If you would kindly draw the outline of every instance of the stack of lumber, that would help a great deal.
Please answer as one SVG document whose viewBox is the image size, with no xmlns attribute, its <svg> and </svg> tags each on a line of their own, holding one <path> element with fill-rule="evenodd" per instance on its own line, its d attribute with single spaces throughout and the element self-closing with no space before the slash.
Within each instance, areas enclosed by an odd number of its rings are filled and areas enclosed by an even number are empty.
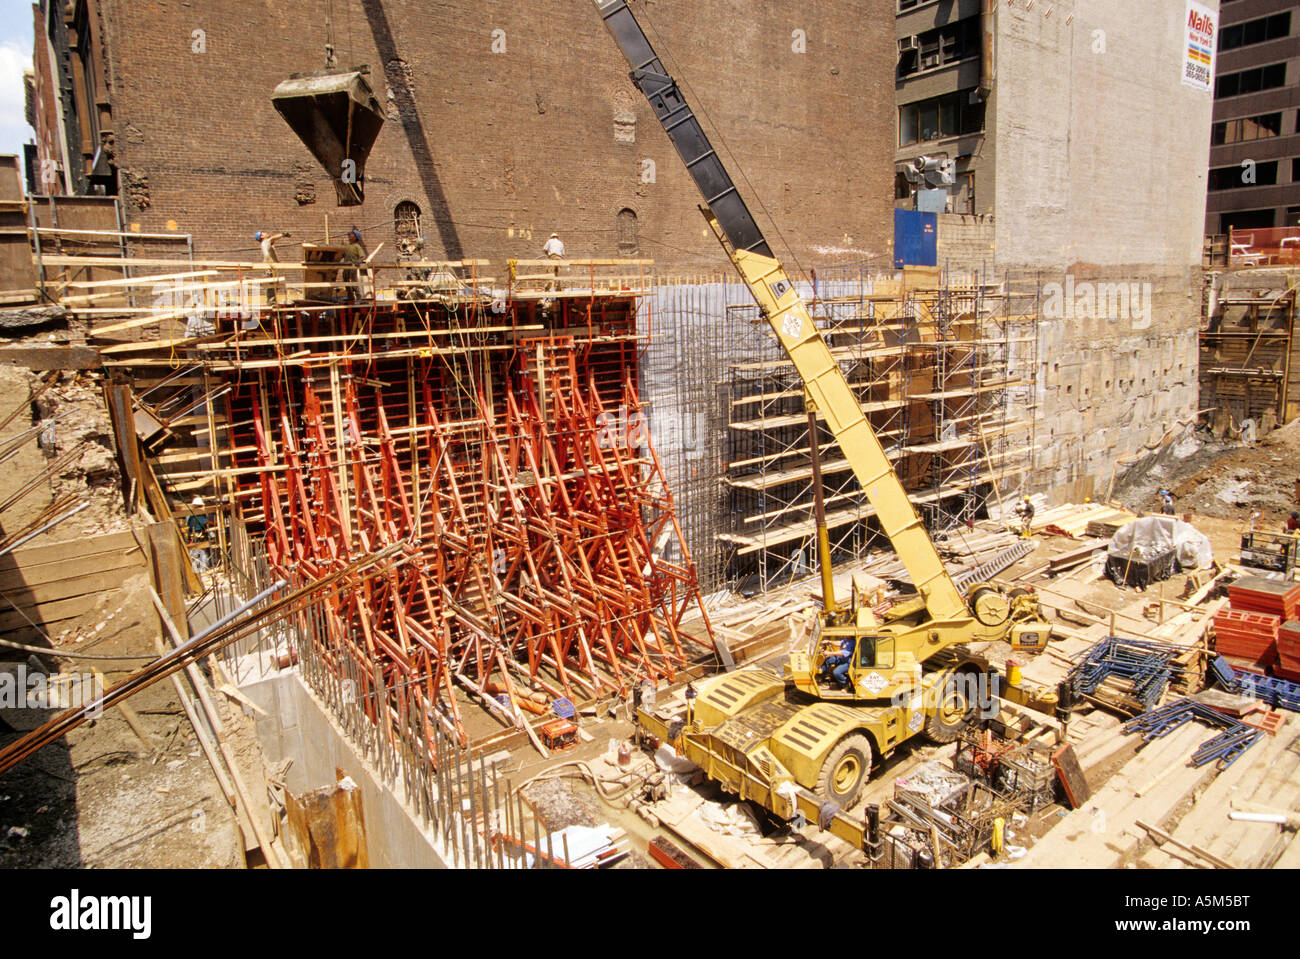
<svg viewBox="0 0 1300 959">
<path fill-rule="evenodd" d="M 619 845 L 618 841 L 625 836 L 625 831 L 604 824 L 595 828 L 576 825 L 549 834 L 542 847 L 567 868 L 582 869 L 593 869 L 606 867 L 626 857 L 629 851 L 626 845 Z"/>
<path fill-rule="evenodd" d="M 1074 549 L 1051 558 L 1048 563 L 1048 575 L 1056 576 L 1090 563 L 1097 553 L 1106 549 L 1111 540 L 1103 538 L 1094 538 L 1090 536 L 1081 547 Z"/>
<path fill-rule="evenodd" d="M 1015 543 L 1017 539 L 1015 534 L 994 523 L 982 521 L 970 529 L 959 527 L 936 537 L 935 542 L 937 548 L 949 563 L 978 566 L 990 560 L 1003 550 Z"/>
<path fill-rule="evenodd" d="M 1280 625 L 1277 644 L 1278 657 L 1273 670 L 1278 677 L 1300 683 L 1300 621 L 1290 621 Z"/>
<path fill-rule="evenodd" d="M 1111 536 L 1120 527 L 1136 518 L 1135 514 L 1125 509 L 1101 503 L 1069 504 L 1055 507 L 1036 513 L 1031 528 L 1033 532 L 1043 532 L 1074 537 L 1089 535 L 1102 537 Z"/>
<path fill-rule="evenodd" d="M 1275 615 L 1232 608 L 1220 611 L 1214 618 L 1217 651 L 1231 660 L 1235 658 L 1260 669 L 1270 666 L 1276 657 L 1280 618 Z"/>
</svg>

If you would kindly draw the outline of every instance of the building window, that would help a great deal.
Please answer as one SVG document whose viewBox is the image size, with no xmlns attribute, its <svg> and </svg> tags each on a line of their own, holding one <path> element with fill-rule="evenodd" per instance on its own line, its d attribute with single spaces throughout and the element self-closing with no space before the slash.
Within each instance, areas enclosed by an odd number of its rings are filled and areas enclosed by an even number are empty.
<svg viewBox="0 0 1300 959">
<path fill-rule="evenodd" d="M 1220 232 L 1226 234 L 1234 230 L 1240 231 L 1245 230 L 1272 229 L 1274 224 L 1274 209 L 1265 209 L 1262 210 L 1236 211 L 1220 215 Z"/>
<path fill-rule="evenodd" d="M 399 252 L 409 255 L 415 252 L 419 247 L 419 241 L 422 234 L 421 227 L 421 211 L 418 205 L 411 201 L 401 201 L 394 210 L 394 228 Z"/>
<path fill-rule="evenodd" d="M 937 68 L 962 60 L 979 56 L 982 42 L 981 18 L 977 15 L 917 35 L 899 40 L 900 55 L 898 65 L 898 77 L 902 78 L 923 71 Z"/>
<path fill-rule="evenodd" d="M 1300 207 L 1295 206 L 1287 207 L 1286 215 L 1285 226 L 1290 227 L 1295 227 L 1300 226 Z"/>
<path fill-rule="evenodd" d="M 1220 75 L 1216 83 L 1215 98 L 1221 98 L 1247 94 L 1269 89 L 1279 88 L 1286 85 L 1286 63 L 1280 63 L 1267 66 L 1249 69 L 1235 73 Z"/>
<path fill-rule="evenodd" d="M 903 146 L 949 137 L 980 133 L 984 128 L 985 103 L 971 101 L 973 90 L 965 90 L 941 97 L 906 105 L 899 109 L 899 145 Z"/>
<path fill-rule="evenodd" d="M 1291 16 L 1289 11 L 1222 28 L 1217 49 L 1224 51 L 1287 37 L 1290 33 Z"/>
<path fill-rule="evenodd" d="M 1282 114 L 1278 112 L 1249 118 L 1241 118 L 1215 123 L 1212 129 L 1212 145 L 1216 146 L 1279 136 L 1281 132 L 1282 122 Z"/>
<path fill-rule="evenodd" d="M 1239 164 L 1210 169 L 1208 190 L 1212 192 L 1255 186 L 1272 185 L 1277 184 L 1278 166 L 1277 160 L 1255 164 L 1253 182 L 1247 179 L 1248 169 Z"/>
<path fill-rule="evenodd" d="M 638 252 L 637 214 L 629 208 L 624 208 L 617 214 L 617 241 L 619 254 L 625 256 L 633 256 Z"/>
<path fill-rule="evenodd" d="M 952 213 L 976 214 L 976 175 L 974 171 L 958 174 L 952 197 Z"/>
</svg>

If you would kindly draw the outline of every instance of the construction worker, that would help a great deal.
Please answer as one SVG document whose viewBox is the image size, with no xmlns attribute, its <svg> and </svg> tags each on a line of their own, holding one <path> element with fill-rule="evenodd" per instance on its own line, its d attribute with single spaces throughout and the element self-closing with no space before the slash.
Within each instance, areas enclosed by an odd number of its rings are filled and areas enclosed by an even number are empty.
<svg viewBox="0 0 1300 959">
<path fill-rule="evenodd" d="M 544 253 L 550 260 L 559 260 L 564 259 L 566 252 L 564 243 L 559 239 L 558 234 L 553 232 L 542 249 Z M 548 286 L 548 289 L 557 289 L 559 285 L 560 267 L 556 266 L 553 271 L 556 281 Z"/>
<path fill-rule="evenodd" d="M 1028 537 L 1031 533 L 1032 522 L 1035 514 L 1035 509 L 1029 496 L 1024 496 L 1021 501 L 1014 510 L 1015 515 L 1020 516 L 1022 523 L 1022 535 Z"/>
<path fill-rule="evenodd" d="M 822 680 L 828 682 L 832 681 L 841 688 L 848 688 L 848 675 L 854 650 L 854 640 L 848 636 L 839 641 L 838 652 L 828 656 L 822 662 Z"/>
<path fill-rule="evenodd" d="M 354 227 L 348 232 L 348 243 L 344 251 L 344 260 L 349 265 L 349 269 L 345 270 L 343 275 L 345 283 L 349 284 L 347 302 L 352 303 L 366 295 L 361 287 L 361 267 L 366 263 L 368 256 L 360 231 Z"/>
<path fill-rule="evenodd" d="M 558 234 L 553 232 L 544 246 L 543 252 L 549 259 L 564 259 L 566 254 L 564 243 L 559 239 Z"/>
<path fill-rule="evenodd" d="M 186 529 L 189 537 L 190 555 L 193 568 L 197 572 L 203 572 L 211 567 L 211 558 L 207 548 L 209 519 L 206 514 L 199 512 L 205 506 L 202 496 L 196 496 L 191 502 L 191 512 L 186 521 Z"/>
<path fill-rule="evenodd" d="M 1161 490 L 1161 513 L 1165 515 L 1175 515 L 1175 508 L 1172 494 L 1166 490 Z"/>
<path fill-rule="evenodd" d="M 274 264 L 280 261 L 274 245 L 277 240 L 290 237 L 289 233 L 273 233 L 259 230 L 254 234 L 254 238 L 260 245 L 264 264 Z M 274 281 L 266 286 L 266 303 L 273 308 L 277 304 L 276 285 Z M 254 317 L 243 324 L 244 330 L 258 329 L 258 322 Z M 269 269 L 267 274 L 270 279 L 275 280 L 277 275 L 274 269 Z"/>
<path fill-rule="evenodd" d="M 283 238 L 287 238 L 291 235 L 287 233 L 270 233 L 258 230 L 253 237 L 259 242 L 263 257 L 263 261 L 267 263 L 276 263 L 280 261 L 274 246 L 275 242 Z"/>
<path fill-rule="evenodd" d="M 199 512 L 204 506 L 204 502 L 201 496 L 196 496 L 191 502 L 192 511 L 186 521 L 186 526 L 192 542 L 198 542 L 207 540 L 209 520 L 208 516 Z"/>
<path fill-rule="evenodd" d="M 1285 532 L 1294 535 L 1300 534 L 1300 512 L 1292 511 L 1285 525 Z"/>
</svg>

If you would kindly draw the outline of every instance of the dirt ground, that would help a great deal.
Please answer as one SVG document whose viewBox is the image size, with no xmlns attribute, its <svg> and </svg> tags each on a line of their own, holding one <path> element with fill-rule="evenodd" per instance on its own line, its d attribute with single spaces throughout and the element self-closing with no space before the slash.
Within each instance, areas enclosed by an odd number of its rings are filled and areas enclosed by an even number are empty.
<svg viewBox="0 0 1300 959">
<path fill-rule="evenodd" d="M 119 709 L 113 708 L 0 776 L 0 868 L 108 867 L 113 868 L 244 867 L 243 847 L 234 819 L 178 701 L 171 680 L 163 681 L 127 699 L 149 741 L 146 745 L 132 729 Z M 145 576 L 139 575 L 100 599 L 98 608 L 86 614 L 60 649 L 69 648 L 103 657 L 153 653 L 158 624 L 147 593 Z M 261 753 L 250 723 L 227 703 L 219 706 L 228 737 L 250 790 L 265 792 Z M 147 660 L 91 661 L 33 657 L 50 668 L 63 661 L 65 670 L 80 674 L 94 666 L 104 673 L 106 686 L 115 683 Z M 55 714 L 46 709 L 7 709 L 0 711 L 0 745 L 5 745 Z M 17 662 L 0 662 L 0 669 L 15 670 Z M 14 650 L 0 651 L 0 660 L 16 655 Z"/>
<path fill-rule="evenodd" d="M 1112 498 L 1133 510 L 1158 511 L 1160 489 L 1171 490 L 1178 513 L 1191 512 L 1201 516 L 1238 521 L 1244 528 L 1253 513 L 1261 513 L 1255 528 L 1278 532 L 1290 511 L 1298 508 L 1295 483 L 1300 477 L 1300 419 L 1268 434 L 1253 445 L 1216 439 L 1200 431 L 1168 445 L 1156 455 L 1136 464 L 1117 481 Z"/>
<path fill-rule="evenodd" d="M 0 504 L 7 501 L 33 480 L 32 488 L 0 514 L 0 528 L 11 532 L 20 530 L 56 499 L 73 496 L 90 506 L 59 526 L 56 539 L 118 531 L 127 525 L 109 419 L 103 403 L 101 387 L 88 374 L 72 372 L 35 373 L 4 366 L 0 368 L 0 420 L 14 413 L 12 421 L 0 431 L 0 443 L 26 437 L 13 456 L 0 467 Z M 43 423 L 49 424 L 47 429 L 36 429 Z"/>
</svg>

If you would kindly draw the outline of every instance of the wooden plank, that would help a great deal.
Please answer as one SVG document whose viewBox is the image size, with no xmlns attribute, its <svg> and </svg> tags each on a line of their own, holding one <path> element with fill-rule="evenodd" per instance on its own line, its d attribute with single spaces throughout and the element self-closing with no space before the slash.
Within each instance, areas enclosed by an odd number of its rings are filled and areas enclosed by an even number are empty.
<svg viewBox="0 0 1300 959">
<path fill-rule="evenodd" d="M 188 554 L 183 550 L 174 524 L 164 522 L 148 527 L 147 536 L 152 562 L 154 586 L 175 626 L 182 642 L 189 638 L 186 610 L 184 569 L 189 569 Z"/>
<path fill-rule="evenodd" d="M 131 555 L 118 552 L 109 552 L 88 555 L 83 562 L 69 561 L 19 567 L 4 567 L 0 575 L 0 591 L 9 593 L 101 573 L 113 572 L 120 576 L 130 575 L 131 570 L 145 568 L 145 558 L 138 554 Z"/>
<path fill-rule="evenodd" d="M 1184 851 L 1199 857 L 1219 869 L 1236 869 L 1233 865 L 1225 860 L 1210 853 L 1199 846 L 1190 846 L 1181 842 L 1165 831 L 1140 819 L 1134 824 L 1145 830 L 1158 839 Z"/>
<path fill-rule="evenodd" d="M 98 352 L 91 347 L 69 346 L 58 346 L 36 347 L 27 346 L 0 348 L 0 363 L 39 371 L 52 370 L 86 370 L 101 369 L 102 363 Z"/>
<path fill-rule="evenodd" d="M 154 515 L 159 518 L 172 516 L 171 506 L 151 463 L 146 459 L 142 459 L 141 464 L 142 485 L 144 494 Z M 182 538 L 179 527 L 173 522 L 158 524 L 167 527 L 174 540 L 180 556 L 185 558 L 177 572 L 184 589 L 188 594 L 196 594 L 202 591 L 202 584 L 188 560 L 188 551 Z M 154 549 L 154 531 L 155 527 L 150 527 L 150 549 Z"/>
<path fill-rule="evenodd" d="M 25 610 L 78 596 L 109 591 L 120 585 L 125 578 L 123 570 L 109 570 L 92 574 L 74 575 L 37 585 L 5 589 L 1 588 L 0 609 L 16 606 Z"/>
<path fill-rule="evenodd" d="M 139 548 L 134 538 L 129 531 L 109 534 L 45 546 L 23 547 L 8 554 L 15 566 L 26 569 L 47 564 L 61 563 L 72 560 L 98 558 L 102 554 L 113 554 L 124 555 Z"/>
<path fill-rule="evenodd" d="M 43 605 L 39 610 L 31 609 L 0 611 L 0 633 L 7 633 L 31 627 L 33 621 L 48 631 L 60 622 L 80 617 L 95 606 L 96 598 L 95 593 Z"/>
</svg>

